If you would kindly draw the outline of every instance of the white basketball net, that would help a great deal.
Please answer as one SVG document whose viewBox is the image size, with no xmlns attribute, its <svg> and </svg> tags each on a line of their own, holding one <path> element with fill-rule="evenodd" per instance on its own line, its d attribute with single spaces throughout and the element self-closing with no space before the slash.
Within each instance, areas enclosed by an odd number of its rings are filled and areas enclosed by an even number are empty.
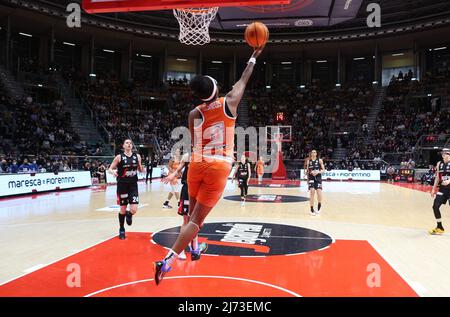
<svg viewBox="0 0 450 317">
<path fill-rule="evenodd" d="M 200 8 L 178 9 L 174 9 L 173 12 L 178 21 L 180 26 L 179 41 L 182 43 L 189 45 L 202 45 L 206 44 L 210 42 L 209 29 L 211 21 L 215 18 L 218 11 L 218 7 L 212 7 L 208 8 Z"/>
</svg>

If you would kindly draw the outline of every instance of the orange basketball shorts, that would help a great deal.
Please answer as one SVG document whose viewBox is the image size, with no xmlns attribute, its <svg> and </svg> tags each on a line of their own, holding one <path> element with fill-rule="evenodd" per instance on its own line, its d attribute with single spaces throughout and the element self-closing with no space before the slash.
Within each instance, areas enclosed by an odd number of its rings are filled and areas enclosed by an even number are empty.
<svg viewBox="0 0 450 317">
<path fill-rule="evenodd" d="M 190 163 L 187 177 L 188 183 L 189 196 L 195 198 L 197 202 L 201 203 L 202 205 L 213 208 L 219 200 L 225 188 L 228 177 L 231 171 L 232 163 L 224 162 L 203 162 L 192 162 Z"/>
</svg>

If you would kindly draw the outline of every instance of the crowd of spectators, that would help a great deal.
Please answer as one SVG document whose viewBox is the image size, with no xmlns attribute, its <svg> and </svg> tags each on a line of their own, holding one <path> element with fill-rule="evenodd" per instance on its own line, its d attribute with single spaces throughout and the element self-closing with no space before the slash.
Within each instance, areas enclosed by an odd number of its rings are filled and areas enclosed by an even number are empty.
<svg viewBox="0 0 450 317">
<path fill-rule="evenodd" d="M 292 142 L 285 153 L 285 157 L 291 159 L 305 158 L 312 149 L 317 149 L 322 157 L 330 159 L 333 153 L 333 149 L 337 147 L 339 143 L 346 147 L 348 140 L 352 139 L 359 132 L 357 127 L 361 126 L 365 121 L 368 110 L 372 104 L 373 92 L 371 88 L 362 84 L 354 83 L 337 88 L 325 86 L 314 80 L 311 85 L 302 88 L 282 86 L 275 90 L 264 88 L 255 88 L 248 91 L 249 110 L 250 122 L 256 126 L 279 125 L 292 125 Z M 283 120 L 279 119 L 278 113 L 283 113 Z"/>
<path fill-rule="evenodd" d="M 431 75 L 426 76 L 424 82 L 420 82 L 411 80 L 412 73 L 405 75 L 400 73 L 397 77 L 392 79 L 387 91 L 387 95 L 383 103 L 383 111 L 380 112 L 373 133 L 373 138 L 372 143 L 365 146 L 365 150 L 370 155 L 365 155 L 365 158 L 372 159 L 378 156 L 382 153 L 412 153 L 416 144 L 421 136 L 425 137 L 424 142 L 435 145 L 440 142 L 445 142 L 450 131 L 450 110 L 436 107 L 427 95 L 419 99 L 407 98 L 412 94 L 420 87 L 425 87 L 427 83 L 433 82 Z M 407 161 L 409 158 L 404 155 L 400 157 Z"/>
<path fill-rule="evenodd" d="M 325 161 L 327 169 L 386 169 L 382 159 L 384 153 L 411 153 L 420 135 L 431 135 L 431 143 L 450 134 L 450 111 L 437 107 L 425 108 L 419 103 L 412 105 L 408 103 L 408 96 L 412 93 L 423 92 L 429 84 L 438 83 L 448 85 L 441 74 L 425 74 L 423 82 L 414 80 L 411 72 L 393 77 L 387 91 L 387 95 L 372 134 L 372 142 L 368 144 L 367 114 L 373 103 L 374 93 L 372 87 L 361 83 L 348 83 L 338 87 L 329 87 L 317 81 L 302 87 L 283 85 L 268 88 L 264 85 L 252 85 L 246 92 L 250 125 L 258 128 L 273 125 L 292 126 L 292 142 L 283 144 L 285 160 L 305 159 L 312 149 L 316 149 Z M 95 80 L 83 78 L 78 72 L 65 72 L 65 77 L 74 91 L 92 111 L 94 118 L 108 134 L 116 149 L 120 149 L 123 140 L 128 137 L 141 144 L 154 144 L 155 139 L 163 155 L 168 155 L 175 141 L 170 136 L 174 128 L 187 125 L 187 114 L 197 103 L 190 92 L 187 80 L 172 80 L 165 86 L 160 83 L 141 81 L 126 83 L 120 82 L 117 78 L 99 74 Z M 7 98 L 0 86 L 0 113 L 2 120 L 0 124 L 1 157 L 0 173 L 82 170 L 89 170 L 94 177 L 102 178 L 109 162 L 74 158 L 86 155 L 102 155 L 100 144 L 94 152 L 80 139 L 71 126 L 70 112 L 65 111 L 64 100 L 56 100 L 49 104 L 38 104 L 29 97 L 19 102 L 14 102 Z M 347 156 L 341 161 L 332 160 L 333 150 L 338 147 L 347 148 Z M 416 166 L 406 154 L 402 166 Z"/>
</svg>

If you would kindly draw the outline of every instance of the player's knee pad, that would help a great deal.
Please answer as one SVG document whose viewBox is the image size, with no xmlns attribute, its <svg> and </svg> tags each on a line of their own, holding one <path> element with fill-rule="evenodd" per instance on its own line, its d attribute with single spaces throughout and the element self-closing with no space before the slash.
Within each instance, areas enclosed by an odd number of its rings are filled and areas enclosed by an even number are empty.
<svg viewBox="0 0 450 317">
<path fill-rule="evenodd" d="M 198 231 L 200 231 L 201 227 L 201 225 L 197 224 L 196 221 L 192 220 L 190 220 L 189 223 L 191 223 L 197 227 Z"/>
</svg>

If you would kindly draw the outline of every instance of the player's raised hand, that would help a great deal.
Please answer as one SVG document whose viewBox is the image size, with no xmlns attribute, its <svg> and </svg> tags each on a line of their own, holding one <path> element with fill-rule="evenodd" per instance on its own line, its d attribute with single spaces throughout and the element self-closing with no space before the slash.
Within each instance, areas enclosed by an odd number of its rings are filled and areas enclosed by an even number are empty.
<svg viewBox="0 0 450 317">
<path fill-rule="evenodd" d="M 253 53 L 252 57 L 256 58 L 261 54 L 264 49 L 264 46 L 258 48 L 257 49 L 256 47 Z"/>
<path fill-rule="evenodd" d="M 172 173 L 170 174 L 166 177 L 162 179 L 162 181 L 164 184 L 168 184 L 170 182 L 174 180 L 172 179 L 174 179 L 176 175 L 175 173 Z"/>
<path fill-rule="evenodd" d="M 433 188 L 430 193 L 432 198 L 434 198 L 436 196 L 436 192 L 434 188 Z"/>
</svg>

